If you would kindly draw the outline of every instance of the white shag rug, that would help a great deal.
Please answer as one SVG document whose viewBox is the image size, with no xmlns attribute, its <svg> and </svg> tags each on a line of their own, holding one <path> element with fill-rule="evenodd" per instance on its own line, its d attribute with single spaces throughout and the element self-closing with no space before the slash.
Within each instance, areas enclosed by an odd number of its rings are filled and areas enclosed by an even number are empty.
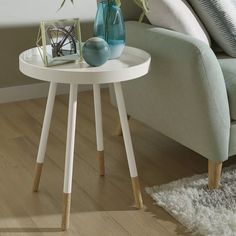
<svg viewBox="0 0 236 236">
<path fill-rule="evenodd" d="M 217 190 L 209 190 L 207 187 L 207 174 L 201 175 L 196 175 L 192 177 L 182 179 L 166 184 L 160 186 L 148 187 L 146 189 L 147 193 L 155 200 L 158 205 L 162 207 L 182 224 L 191 232 L 194 234 L 200 234 L 206 236 L 236 236 L 236 166 L 227 168 L 223 171 L 221 179 L 221 187 Z"/>
</svg>

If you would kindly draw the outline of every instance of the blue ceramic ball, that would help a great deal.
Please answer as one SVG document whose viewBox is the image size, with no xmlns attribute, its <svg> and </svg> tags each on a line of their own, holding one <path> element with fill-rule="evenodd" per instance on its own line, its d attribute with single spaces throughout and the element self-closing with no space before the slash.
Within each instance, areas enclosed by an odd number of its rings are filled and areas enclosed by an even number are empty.
<svg viewBox="0 0 236 236">
<path fill-rule="evenodd" d="M 93 66 L 95 67 L 103 65 L 108 59 L 110 55 L 109 48 L 109 46 L 106 41 L 101 38 L 97 37 L 93 37 L 93 38 L 88 39 L 85 43 L 82 50 L 84 60 L 91 66 Z"/>
</svg>

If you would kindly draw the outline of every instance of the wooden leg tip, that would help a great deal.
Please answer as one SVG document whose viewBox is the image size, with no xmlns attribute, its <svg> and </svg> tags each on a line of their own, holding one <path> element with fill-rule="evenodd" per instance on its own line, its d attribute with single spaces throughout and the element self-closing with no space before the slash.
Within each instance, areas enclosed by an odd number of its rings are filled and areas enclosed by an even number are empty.
<svg viewBox="0 0 236 236">
<path fill-rule="evenodd" d="M 97 151 L 97 156 L 99 164 L 99 173 L 101 177 L 105 175 L 105 164 L 104 155 L 104 151 Z"/>
<path fill-rule="evenodd" d="M 71 194 L 69 193 L 64 193 L 63 196 L 63 205 L 62 220 L 61 227 L 62 231 L 67 231 L 69 227 L 70 212 L 71 200 Z"/>
<path fill-rule="evenodd" d="M 35 172 L 35 174 L 33 184 L 33 192 L 38 192 L 39 185 L 42 171 L 43 165 L 43 163 L 36 163 Z"/>
<path fill-rule="evenodd" d="M 69 229 L 64 225 L 61 226 L 61 231 L 67 231 Z"/>
<path fill-rule="evenodd" d="M 135 205 L 138 209 L 142 209 L 144 207 L 143 203 L 142 198 L 140 187 L 139 181 L 138 177 L 132 177 L 132 184 L 134 196 L 135 201 Z"/>
<path fill-rule="evenodd" d="M 220 181 L 222 169 L 222 162 L 216 162 L 209 160 L 208 165 L 208 188 L 212 190 L 214 189 L 218 189 L 220 185 Z"/>
</svg>

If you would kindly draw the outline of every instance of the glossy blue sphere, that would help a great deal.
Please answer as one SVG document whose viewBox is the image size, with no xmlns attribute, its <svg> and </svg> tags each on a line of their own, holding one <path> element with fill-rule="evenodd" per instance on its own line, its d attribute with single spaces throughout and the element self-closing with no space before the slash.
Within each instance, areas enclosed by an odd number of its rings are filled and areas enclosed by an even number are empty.
<svg viewBox="0 0 236 236">
<path fill-rule="evenodd" d="M 106 41 L 101 38 L 97 37 L 93 37 L 93 38 L 88 39 L 85 43 L 82 50 L 84 60 L 90 65 L 95 67 L 103 65 L 108 59 L 110 55 L 109 48 L 109 46 Z"/>
</svg>

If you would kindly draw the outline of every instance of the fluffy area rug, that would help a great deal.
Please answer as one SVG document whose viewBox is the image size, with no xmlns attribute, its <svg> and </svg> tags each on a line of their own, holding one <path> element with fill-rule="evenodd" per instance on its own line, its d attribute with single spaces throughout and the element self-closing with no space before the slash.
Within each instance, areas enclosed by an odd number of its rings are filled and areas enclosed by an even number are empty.
<svg viewBox="0 0 236 236">
<path fill-rule="evenodd" d="M 228 168 L 226 168 L 223 172 L 221 180 L 221 187 L 217 190 L 209 190 L 207 187 L 207 174 L 201 175 L 196 175 L 192 177 L 182 179 L 166 184 L 160 186 L 148 187 L 146 189 L 147 193 L 154 199 L 156 203 L 167 211 L 190 231 L 193 235 L 222 236 L 236 236 L 236 166 Z"/>
</svg>

